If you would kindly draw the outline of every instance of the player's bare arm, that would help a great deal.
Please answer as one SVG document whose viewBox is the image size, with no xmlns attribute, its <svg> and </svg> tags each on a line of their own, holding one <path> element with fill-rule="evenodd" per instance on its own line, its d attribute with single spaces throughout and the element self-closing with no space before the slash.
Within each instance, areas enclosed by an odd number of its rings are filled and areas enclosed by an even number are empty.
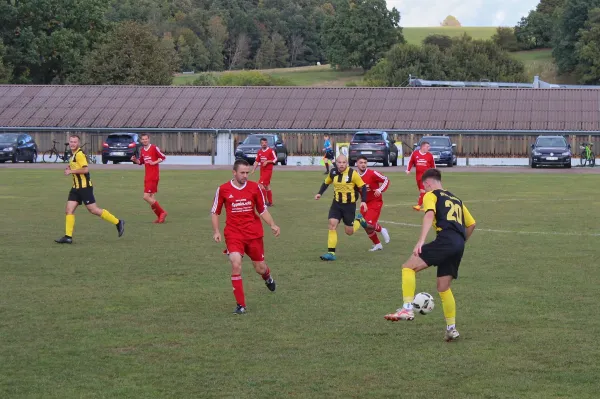
<svg viewBox="0 0 600 399">
<path fill-rule="evenodd" d="M 466 236 L 465 241 L 469 241 L 468 240 L 472 234 L 475 229 L 476 225 L 477 224 L 472 224 L 466 228 Z"/>
<path fill-rule="evenodd" d="M 263 220 L 269 225 L 274 235 L 277 237 L 280 235 L 280 229 L 275 223 L 272 217 L 268 211 L 267 209 L 266 211 L 261 214 L 260 215 Z"/>
<path fill-rule="evenodd" d="M 212 213 L 211 216 L 211 220 L 213 231 L 213 238 L 215 242 L 220 243 L 222 239 L 221 240 L 221 235 L 219 225 L 219 215 Z"/>
<path fill-rule="evenodd" d="M 423 223 L 421 233 L 418 241 L 413 251 L 413 255 L 418 256 L 421 252 L 422 247 L 424 244 L 427 237 L 429 231 L 432 226 L 435 215 L 433 211 L 427 211 L 423 219 Z"/>
</svg>

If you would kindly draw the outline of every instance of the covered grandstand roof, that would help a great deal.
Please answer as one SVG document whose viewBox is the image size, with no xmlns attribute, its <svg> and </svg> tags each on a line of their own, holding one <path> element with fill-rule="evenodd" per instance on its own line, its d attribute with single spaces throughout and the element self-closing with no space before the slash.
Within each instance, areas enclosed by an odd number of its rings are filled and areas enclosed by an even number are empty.
<svg viewBox="0 0 600 399">
<path fill-rule="evenodd" d="M 503 130 L 600 131 L 600 91 L 595 89 L 426 88 L 321 88 L 289 87 L 207 87 L 147 86 L 64 86 L 0 85 L 0 127 L 116 128 L 273 129 L 360 129 L 365 128 L 411 130 Z"/>
</svg>

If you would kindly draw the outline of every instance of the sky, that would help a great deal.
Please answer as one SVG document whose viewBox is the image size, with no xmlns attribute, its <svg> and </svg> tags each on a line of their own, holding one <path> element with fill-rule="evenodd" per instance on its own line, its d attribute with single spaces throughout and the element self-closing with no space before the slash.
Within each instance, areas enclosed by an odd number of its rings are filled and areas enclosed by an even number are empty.
<svg viewBox="0 0 600 399">
<path fill-rule="evenodd" d="M 401 13 L 400 27 L 438 26 L 448 15 L 453 15 L 461 22 L 462 26 L 514 26 L 524 16 L 539 3 L 539 0 L 387 0 L 388 9 L 394 7 Z"/>
</svg>

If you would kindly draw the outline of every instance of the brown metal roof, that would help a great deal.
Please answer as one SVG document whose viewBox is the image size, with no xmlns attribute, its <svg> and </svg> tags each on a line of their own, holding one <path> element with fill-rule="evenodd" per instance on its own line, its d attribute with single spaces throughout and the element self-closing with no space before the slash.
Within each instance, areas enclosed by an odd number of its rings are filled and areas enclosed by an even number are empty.
<svg viewBox="0 0 600 399">
<path fill-rule="evenodd" d="M 513 130 L 600 131 L 600 91 L 594 89 L 407 88 L 313 88 L 291 87 L 178 87 L 156 86 L 70 86 L 0 85 L 0 126 L 59 127 L 187 128 L 204 129 L 212 128 L 313 129 L 362 129 L 367 128 L 412 130 L 416 129 L 455 130 Z"/>
</svg>

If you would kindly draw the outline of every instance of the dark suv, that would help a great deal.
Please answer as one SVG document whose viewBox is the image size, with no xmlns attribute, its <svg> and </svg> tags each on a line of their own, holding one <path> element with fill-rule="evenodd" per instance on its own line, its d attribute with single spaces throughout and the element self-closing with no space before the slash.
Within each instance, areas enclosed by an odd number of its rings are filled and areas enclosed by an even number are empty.
<svg viewBox="0 0 600 399">
<path fill-rule="evenodd" d="M 348 150 L 348 160 L 350 166 L 354 166 L 359 156 L 363 155 L 370 161 L 383 163 L 383 166 L 387 167 L 391 164 L 397 167 L 398 159 L 398 150 L 394 142 L 387 132 L 383 131 L 359 131 L 355 133 L 351 140 Z"/>
<path fill-rule="evenodd" d="M 563 166 L 567 168 L 571 168 L 571 146 L 567 142 L 563 136 L 539 136 L 534 144 L 531 145 L 531 167 L 535 168 L 539 165 L 548 165 Z"/>
<path fill-rule="evenodd" d="M 110 133 L 103 144 L 102 153 L 102 163 L 107 164 L 109 160 L 116 164 L 123 162 L 130 162 L 133 155 L 138 155 L 141 145 L 139 141 L 139 135 L 136 133 Z"/>
<path fill-rule="evenodd" d="M 235 151 L 235 159 L 244 159 L 251 164 L 255 162 L 257 151 L 261 149 L 260 142 L 260 138 L 267 138 L 268 146 L 276 152 L 277 156 L 277 161 L 282 165 L 287 165 L 288 150 L 285 144 L 277 134 L 250 134 L 243 142 L 239 144 Z"/>
<path fill-rule="evenodd" d="M 454 150 L 457 144 L 453 144 L 448 136 L 424 136 L 419 140 L 418 144 L 414 144 L 415 150 L 420 149 L 421 142 L 426 141 L 430 143 L 430 151 L 434 158 L 435 164 L 444 164 L 450 167 L 457 165 L 457 157 Z"/>
</svg>

